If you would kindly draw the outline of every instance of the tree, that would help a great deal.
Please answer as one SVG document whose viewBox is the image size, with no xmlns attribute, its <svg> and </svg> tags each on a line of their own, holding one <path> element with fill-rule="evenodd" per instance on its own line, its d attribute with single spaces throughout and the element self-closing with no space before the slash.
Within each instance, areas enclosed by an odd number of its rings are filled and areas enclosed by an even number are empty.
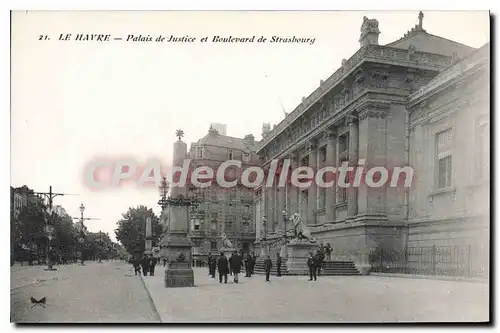
<svg viewBox="0 0 500 333">
<path fill-rule="evenodd" d="M 145 249 L 146 225 L 146 219 L 151 216 L 152 224 L 152 233 L 153 243 L 158 242 L 161 236 L 163 230 L 158 218 L 154 213 L 153 210 L 141 205 L 136 208 L 130 207 L 126 213 L 122 215 L 122 219 L 117 222 L 118 227 L 115 231 L 117 240 L 121 243 L 128 253 L 135 256 L 141 256 Z"/>
<path fill-rule="evenodd" d="M 27 205 L 22 208 L 18 216 L 11 214 L 11 234 L 15 258 L 28 260 L 26 251 L 38 249 L 40 255 L 40 250 L 44 253 L 47 240 L 44 234 L 44 228 L 46 224 L 46 219 L 45 206 L 40 201 L 34 200 L 28 200 Z"/>
</svg>

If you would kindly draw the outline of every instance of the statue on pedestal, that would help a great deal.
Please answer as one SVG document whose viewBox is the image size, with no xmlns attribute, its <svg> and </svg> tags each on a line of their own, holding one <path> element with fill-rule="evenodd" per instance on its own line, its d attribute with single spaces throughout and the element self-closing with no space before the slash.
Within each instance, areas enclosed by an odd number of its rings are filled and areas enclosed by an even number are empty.
<svg viewBox="0 0 500 333">
<path fill-rule="evenodd" d="M 295 239 L 299 240 L 303 240 L 304 239 L 310 242 L 311 243 L 316 243 L 316 239 L 312 236 L 310 230 L 303 222 L 299 214 L 295 213 L 296 214 L 293 214 L 290 220 L 291 220 L 293 227 Z"/>
<path fill-rule="evenodd" d="M 222 247 L 224 248 L 228 248 L 232 249 L 234 248 L 231 242 L 227 236 L 227 235 L 224 231 L 221 235 L 222 243 Z"/>
</svg>

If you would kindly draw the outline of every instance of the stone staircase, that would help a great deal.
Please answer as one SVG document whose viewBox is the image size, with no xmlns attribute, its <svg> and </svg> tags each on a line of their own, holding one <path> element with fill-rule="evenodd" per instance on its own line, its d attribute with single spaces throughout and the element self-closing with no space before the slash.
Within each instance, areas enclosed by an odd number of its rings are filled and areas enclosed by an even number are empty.
<svg viewBox="0 0 500 333">
<path fill-rule="evenodd" d="M 321 275 L 330 276 L 352 276 L 361 275 L 357 268 L 355 266 L 354 262 L 350 261 L 332 261 L 330 262 L 324 262 L 323 269 Z M 254 270 L 254 274 L 265 274 L 264 267 L 263 269 L 264 258 L 258 257 L 256 263 Z M 276 276 L 277 272 L 276 265 L 276 258 L 272 258 L 271 260 L 273 264 L 271 271 L 271 276 Z M 282 260 L 281 271 L 282 275 L 290 275 L 286 270 L 286 260 Z"/>
</svg>

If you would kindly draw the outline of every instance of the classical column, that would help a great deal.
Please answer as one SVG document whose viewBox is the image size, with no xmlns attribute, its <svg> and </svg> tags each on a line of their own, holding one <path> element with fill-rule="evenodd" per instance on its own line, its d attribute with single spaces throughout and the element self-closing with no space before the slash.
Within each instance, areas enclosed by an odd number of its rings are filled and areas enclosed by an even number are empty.
<svg viewBox="0 0 500 333">
<path fill-rule="evenodd" d="M 292 185 L 290 181 L 287 185 L 288 195 L 289 199 L 287 205 L 288 216 L 292 216 L 295 213 L 300 213 L 299 200 L 299 188 Z M 291 166 L 290 175 L 293 170 L 298 169 L 298 153 L 294 151 L 289 157 Z"/>
<path fill-rule="evenodd" d="M 349 166 L 353 167 L 355 172 L 358 162 L 358 151 L 359 138 L 358 123 L 358 119 L 356 115 L 351 114 L 347 116 L 346 121 L 349 127 Z M 353 179 L 352 175 L 349 180 L 350 186 L 347 190 L 347 218 L 351 219 L 355 218 L 358 212 L 358 190 L 356 186 L 352 186 Z"/>
<path fill-rule="evenodd" d="M 275 195 L 274 191 L 275 189 L 274 184 L 272 187 L 268 187 L 265 189 L 267 193 L 267 212 L 266 216 L 267 222 L 267 227 L 268 233 L 272 233 L 274 230 L 274 221 L 275 223 L 274 216 Z"/>
<path fill-rule="evenodd" d="M 262 192 L 257 192 L 256 194 L 257 198 L 255 204 L 255 232 L 256 236 L 255 237 L 257 242 L 259 242 L 261 237 L 261 221 L 262 217 L 261 213 L 262 197 Z"/>
<path fill-rule="evenodd" d="M 325 219 L 326 223 L 334 223 L 336 219 L 335 213 L 336 199 L 336 191 L 337 187 L 336 182 L 336 177 L 330 172 L 325 178 L 329 181 L 332 177 L 334 182 L 333 186 L 329 187 L 325 189 Z M 336 158 L 336 147 L 337 143 L 336 132 L 332 129 L 328 129 L 325 133 L 325 137 L 327 141 L 326 156 L 326 167 L 337 167 Z"/>
<path fill-rule="evenodd" d="M 321 204 L 321 199 L 324 194 L 324 188 L 316 185 L 316 209 L 319 209 L 324 208 Z M 318 147 L 317 156 L 316 167 L 316 171 L 323 167 L 323 158 L 321 150 Z M 316 177 L 316 172 L 315 175 Z"/>
<path fill-rule="evenodd" d="M 286 188 L 284 187 L 280 187 L 278 183 L 275 186 L 277 194 L 277 211 L 276 216 L 278 220 L 277 226 L 276 229 L 277 232 L 283 232 L 284 230 L 284 222 L 282 217 L 282 213 L 285 209 L 286 199 Z M 283 171 L 281 172 L 285 172 L 287 171 Z"/>
<path fill-rule="evenodd" d="M 390 161 L 396 165 L 388 165 L 387 154 L 398 151 L 397 147 L 400 146 L 399 151 L 404 151 L 404 139 L 391 141 L 391 146 L 387 146 L 386 138 L 387 126 L 385 118 L 389 109 L 389 104 L 378 102 L 369 102 L 362 106 L 358 113 L 359 121 L 359 159 L 365 161 L 365 171 L 375 167 L 387 167 L 391 171 L 393 166 L 398 166 L 398 160 L 402 154 L 393 153 Z M 358 216 L 364 216 L 370 219 L 385 219 L 386 213 L 386 197 L 388 189 L 384 186 L 378 187 L 368 186 L 363 180 L 358 191 Z M 395 189 L 391 194 L 395 196 L 390 203 L 396 206 L 398 200 L 402 200 L 403 192 L 398 192 L 399 189 Z M 397 124 L 398 121 L 403 124 L 405 119 L 398 119 L 396 116 L 392 121 Z M 404 137 L 405 132 L 402 125 L 399 138 Z M 389 132 L 394 133 L 394 128 Z M 403 106 L 400 111 L 404 111 Z"/>
<path fill-rule="evenodd" d="M 315 183 L 314 179 L 313 179 L 308 189 L 308 196 L 307 219 L 307 223 L 308 225 L 312 224 L 316 224 L 315 214 L 317 207 L 317 187 Z M 307 148 L 309 153 L 309 166 L 313 171 L 315 175 L 317 168 L 317 140 L 311 140 L 308 144 Z"/>
</svg>

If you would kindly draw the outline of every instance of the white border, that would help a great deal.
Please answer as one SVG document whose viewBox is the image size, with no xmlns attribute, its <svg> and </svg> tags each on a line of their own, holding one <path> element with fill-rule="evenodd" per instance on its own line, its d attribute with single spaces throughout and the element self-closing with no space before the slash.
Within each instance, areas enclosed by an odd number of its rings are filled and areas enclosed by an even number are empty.
<svg viewBox="0 0 500 333">
<path fill-rule="evenodd" d="M 200 0 L 196 1 L 171 1 L 165 0 L 149 1 L 129 0 L 113 1 L 107 0 L 55 1 L 43 1 L 42 5 L 39 0 L 23 1 L 7 1 L 1 1 L 3 29 L 1 35 L 1 42 L 4 50 L 1 54 L 3 76 L 1 93 L 5 102 L 1 115 L 0 143 L 1 187 L 2 199 L 0 209 L 0 217 L 5 226 L 9 226 L 10 215 L 9 211 L 10 161 L 10 75 L 10 14 L 8 10 L 36 10 L 77 10 L 173 10 L 330 10 L 454 10 L 492 10 L 493 14 L 497 13 L 498 1 L 477 0 L 473 1 L 467 0 L 441 1 L 430 0 L 412 1 L 351 1 L 315 1 L 311 0 L 295 1 L 290 0 L 272 1 L 267 0 L 241 1 L 237 2 L 233 0 L 217 1 Z M 5 245 L 3 267 L 6 273 L 1 275 L 5 283 L 9 282 L 10 270 L 8 256 L 10 252 L 7 248 L 9 241 L 9 232 L 2 232 L 4 239 L 3 244 Z M 10 295 L 6 295 L 2 299 L 7 303 L 4 309 L 10 309 Z M 15 330 L 14 326 L 10 323 L 7 330 Z M 5 311 L 5 318 L 2 322 L 7 324 L 7 311 Z M 500 147 L 500 143 L 495 141 L 494 148 Z M 490 205 L 499 207 L 498 201 Z M 45 329 L 37 331 L 49 331 L 50 327 Z M 123 327 L 113 328 L 123 330 Z M 378 327 L 368 327 L 372 330 Z M 412 330 L 418 329 L 416 325 Z M 136 326 L 130 328 L 136 330 Z M 354 330 L 363 329 L 358 327 Z M 251 329 L 242 329 L 246 331 Z M 435 328 L 431 330 L 439 330 Z"/>
</svg>

